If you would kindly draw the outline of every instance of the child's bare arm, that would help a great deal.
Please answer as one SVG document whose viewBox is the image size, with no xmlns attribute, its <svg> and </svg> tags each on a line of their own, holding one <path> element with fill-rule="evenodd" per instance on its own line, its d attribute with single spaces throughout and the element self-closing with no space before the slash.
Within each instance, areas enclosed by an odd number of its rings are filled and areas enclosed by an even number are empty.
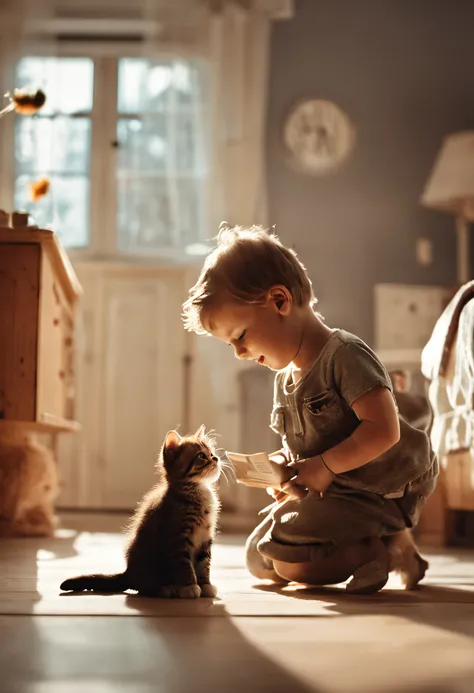
<svg viewBox="0 0 474 693">
<path fill-rule="evenodd" d="M 378 387 L 369 391 L 354 402 L 352 407 L 361 422 L 351 436 L 326 452 L 323 456 L 328 467 L 336 474 L 346 472 L 360 467 L 375 459 L 395 445 L 399 441 L 400 433 L 399 418 L 393 396 L 387 388 Z"/>
</svg>

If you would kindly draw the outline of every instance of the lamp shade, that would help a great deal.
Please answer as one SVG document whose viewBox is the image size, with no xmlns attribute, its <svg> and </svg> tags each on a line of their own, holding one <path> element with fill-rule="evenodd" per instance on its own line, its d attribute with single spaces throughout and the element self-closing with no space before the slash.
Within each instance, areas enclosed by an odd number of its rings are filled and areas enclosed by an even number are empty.
<svg viewBox="0 0 474 693">
<path fill-rule="evenodd" d="M 451 135 L 445 138 L 421 198 L 421 203 L 425 206 L 462 216 L 466 219 L 474 220 L 474 131 L 466 131 Z"/>
</svg>

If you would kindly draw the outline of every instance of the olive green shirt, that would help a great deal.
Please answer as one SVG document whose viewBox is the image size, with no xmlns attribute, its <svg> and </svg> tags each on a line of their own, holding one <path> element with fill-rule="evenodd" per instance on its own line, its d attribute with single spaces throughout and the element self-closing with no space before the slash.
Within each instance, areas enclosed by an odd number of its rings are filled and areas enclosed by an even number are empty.
<svg viewBox="0 0 474 693">
<path fill-rule="evenodd" d="M 274 407 L 272 413 L 271 428 L 282 437 L 283 444 L 292 459 L 302 459 L 323 453 L 351 435 L 361 422 L 351 407 L 356 400 L 376 387 L 385 387 L 392 393 L 391 380 L 385 368 L 371 349 L 359 338 L 343 330 L 335 330 L 330 336 L 312 366 L 294 384 L 290 367 L 278 372 L 275 378 L 274 395 Z M 427 481 L 438 475 L 438 464 L 426 432 L 413 427 L 400 415 L 400 439 L 397 444 L 374 460 L 354 470 L 336 476 L 339 485 L 373 492 L 386 497 L 402 497 L 406 490 L 415 491 Z"/>
</svg>

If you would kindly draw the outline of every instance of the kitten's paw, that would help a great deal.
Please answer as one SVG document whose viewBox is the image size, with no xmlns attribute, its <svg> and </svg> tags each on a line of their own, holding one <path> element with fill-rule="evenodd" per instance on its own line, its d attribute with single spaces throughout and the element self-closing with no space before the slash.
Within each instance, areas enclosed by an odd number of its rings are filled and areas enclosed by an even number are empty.
<svg viewBox="0 0 474 693">
<path fill-rule="evenodd" d="M 201 597 L 208 598 L 213 598 L 217 595 L 218 591 L 217 587 L 211 584 L 205 583 L 207 584 L 202 584 L 200 585 L 201 591 Z"/>
<path fill-rule="evenodd" d="M 160 586 L 156 591 L 156 596 L 160 598 L 170 599 L 175 597 L 176 596 L 176 590 L 177 588 L 171 585 L 167 586 Z"/>
<path fill-rule="evenodd" d="M 201 589 L 199 585 L 193 584 L 194 585 L 180 586 L 176 587 L 176 597 L 184 599 L 195 599 L 201 597 Z"/>
</svg>

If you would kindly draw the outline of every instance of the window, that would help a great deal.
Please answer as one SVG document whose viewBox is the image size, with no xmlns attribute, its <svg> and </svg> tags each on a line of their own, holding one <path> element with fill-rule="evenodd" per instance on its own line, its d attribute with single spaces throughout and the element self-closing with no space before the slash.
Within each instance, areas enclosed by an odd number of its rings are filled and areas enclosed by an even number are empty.
<svg viewBox="0 0 474 693">
<path fill-rule="evenodd" d="M 136 256 L 181 256 L 188 251 L 193 252 L 206 238 L 208 156 L 209 104 L 207 67 L 205 61 L 166 57 L 150 60 L 142 58 L 26 57 L 18 62 L 16 86 L 42 87 L 47 95 L 46 105 L 33 118 L 17 116 L 15 126 L 15 208 L 28 210 L 39 226 L 53 228 L 66 247 L 104 255 L 126 254 Z M 34 204 L 28 198 L 28 183 L 45 176 L 50 179 L 51 187 L 47 196 Z"/>
</svg>

